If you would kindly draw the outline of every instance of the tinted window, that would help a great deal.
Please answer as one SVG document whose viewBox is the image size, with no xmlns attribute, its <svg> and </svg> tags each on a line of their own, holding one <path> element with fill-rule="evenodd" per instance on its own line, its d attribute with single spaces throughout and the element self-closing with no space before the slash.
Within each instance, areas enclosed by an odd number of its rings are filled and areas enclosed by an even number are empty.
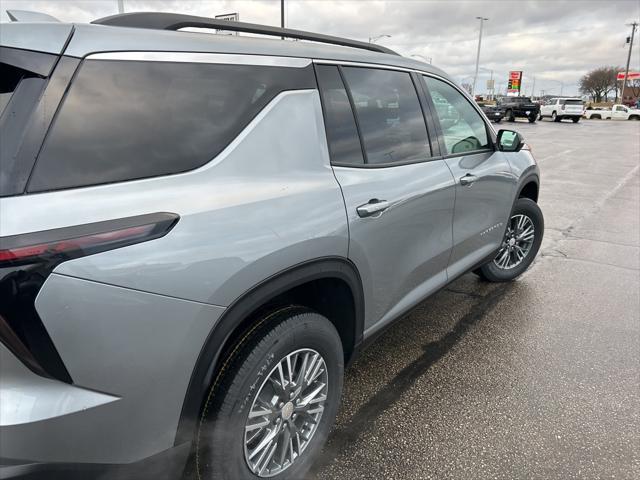
<svg viewBox="0 0 640 480">
<path fill-rule="evenodd" d="M 446 148 L 448 154 L 455 154 L 488 148 L 489 142 L 485 123 L 480 115 L 460 92 L 450 85 L 442 81 L 429 77 L 423 77 L 435 107 L 436 113 L 442 129 Z"/>
<path fill-rule="evenodd" d="M 343 69 L 344 75 L 352 96 L 366 154 L 367 164 L 379 164 L 423 160 L 430 156 L 430 150 L 425 122 L 414 85 L 409 73 L 365 68 L 348 67 Z"/>
<path fill-rule="evenodd" d="M 25 74 L 23 70 L 9 65 L 0 63 L 0 114 L 1 116 L 18 85 Z"/>
<path fill-rule="evenodd" d="M 325 122 L 332 163 L 341 164 L 360 164 L 364 163 L 360 141 L 351 105 L 337 66 L 320 65 L 316 67 L 318 82 L 322 98 L 325 116 Z"/>
<path fill-rule="evenodd" d="M 561 99 L 560 104 L 567 105 L 578 105 L 582 106 L 583 105 L 582 100 L 576 99 L 565 99 L 567 100 L 562 100 Z"/>
<path fill-rule="evenodd" d="M 83 64 L 51 129 L 29 184 L 29 191 L 40 191 L 113 182 L 181 172 L 201 166 L 221 152 L 270 100 L 283 90 L 316 87 L 312 67 L 298 68 L 234 65 L 90 60 Z"/>
</svg>

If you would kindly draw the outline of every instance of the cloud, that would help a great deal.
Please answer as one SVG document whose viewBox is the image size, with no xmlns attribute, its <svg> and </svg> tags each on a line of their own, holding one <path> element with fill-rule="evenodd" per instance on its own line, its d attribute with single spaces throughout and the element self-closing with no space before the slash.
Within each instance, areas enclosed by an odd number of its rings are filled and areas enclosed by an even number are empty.
<svg viewBox="0 0 640 480">
<path fill-rule="evenodd" d="M 640 3 L 635 0 L 589 0 L 555 1 L 495 0 L 491 1 L 423 0 L 405 1 L 401 0 L 371 1 L 286 0 L 287 26 L 367 41 L 370 36 L 391 35 L 378 41 L 404 55 L 420 55 L 428 58 L 459 81 L 474 74 L 479 25 L 475 17 L 481 15 L 490 19 L 485 23 L 481 54 L 480 88 L 492 71 L 497 84 L 506 83 L 507 74 L 510 69 L 524 70 L 524 88 L 528 93 L 536 76 L 536 92 L 542 89 L 558 94 L 563 81 L 565 94 L 576 94 L 578 78 L 589 70 L 604 65 L 625 65 L 627 50 L 624 42 L 631 29 L 624 24 L 640 17 Z M 246 1 L 228 0 L 217 1 L 173 0 L 124 0 L 126 11 L 167 11 L 207 16 L 238 11 L 242 21 L 279 25 L 279 0 Z M 2 9 L 20 9 L 46 12 L 64 21 L 82 22 L 117 13 L 117 0 L 2 0 Z M 640 46 L 636 42 L 632 68 L 640 69 Z M 1 20 L 8 20 L 3 10 Z"/>
</svg>

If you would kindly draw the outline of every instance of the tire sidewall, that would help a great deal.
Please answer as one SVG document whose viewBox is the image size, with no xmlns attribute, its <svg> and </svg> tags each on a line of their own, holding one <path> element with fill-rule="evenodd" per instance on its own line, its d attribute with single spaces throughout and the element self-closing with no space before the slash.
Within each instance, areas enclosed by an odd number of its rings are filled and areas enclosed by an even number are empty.
<svg viewBox="0 0 640 480">
<path fill-rule="evenodd" d="M 200 463 L 197 479 L 227 480 L 260 479 L 247 466 L 244 456 L 244 429 L 249 410 L 257 393 L 272 370 L 287 355 L 304 347 L 317 351 L 323 358 L 327 367 L 329 387 L 328 396 L 320 423 L 313 437 L 300 458 L 282 473 L 269 478 L 278 480 L 302 478 L 319 452 L 327 437 L 335 419 L 341 396 L 344 366 L 343 353 L 339 337 L 333 326 L 325 317 L 313 312 L 297 314 L 281 323 L 282 330 L 278 336 L 267 333 L 242 362 L 227 392 L 220 389 L 217 393 L 225 398 L 208 419 L 206 406 L 197 447 L 204 460 Z"/>
<path fill-rule="evenodd" d="M 541 211 L 539 207 L 533 200 L 526 198 L 519 198 L 515 203 L 509 218 L 509 222 L 514 215 L 521 214 L 527 215 L 533 222 L 535 231 L 534 242 L 532 248 L 522 263 L 512 269 L 506 270 L 499 268 L 492 260 L 481 268 L 483 274 L 489 281 L 500 282 L 510 281 L 516 278 L 526 271 L 533 262 L 538 252 L 542 242 L 544 234 L 544 219 Z"/>
</svg>

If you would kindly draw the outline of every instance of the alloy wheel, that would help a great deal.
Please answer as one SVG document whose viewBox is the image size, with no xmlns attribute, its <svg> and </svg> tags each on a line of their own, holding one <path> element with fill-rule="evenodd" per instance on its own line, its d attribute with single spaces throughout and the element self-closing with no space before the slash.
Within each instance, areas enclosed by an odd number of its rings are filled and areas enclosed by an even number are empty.
<svg viewBox="0 0 640 480">
<path fill-rule="evenodd" d="M 264 381 L 254 399 L 245 424 L 244 443 L 245 460 L 250 470 L 259 477 L 271 477 L 282 472 L 294 464 L 306 448 L 316 432 L 323 414 L 328 392 L 328 378 L 327 367 L 323 358 L 319 353 L 311 349 L 300 349 L 289 354 L 278 362 Z"/>
<path fill-rule="evenodd" d="M 525 259 L 532 249 L 535 237 L 535 227 L 533 221 L 526 215 L 522 214 L 518 214 L 511 217 L 500 249 L 494 260 L 495 265 L 501 269 L 508 270 L 517 267 Z"/>
</svg>

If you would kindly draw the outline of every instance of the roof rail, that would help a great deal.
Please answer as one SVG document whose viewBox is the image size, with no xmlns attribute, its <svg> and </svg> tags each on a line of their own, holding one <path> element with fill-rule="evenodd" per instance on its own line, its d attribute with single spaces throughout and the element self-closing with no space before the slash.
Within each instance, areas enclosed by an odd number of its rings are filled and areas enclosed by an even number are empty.
<svg viewBox="0 0 640 480">
<path fill-rule="evenodd" d="M 177 30 L 188 27 L 205 28 L 240 32 L 282 37 L 319 42 L 369 50 L 374 52 L 399 55 L 392 50 L 380 45 L 333 36 L 326 35 L 297 30 L 250 23 L 232 21 L 196 16 L 159 12 L 135 12 L 114 15 L 95 20 L 90 23 L 102 25 L 167 30 Z"/>
<path fill-rule="evenodd" d="M 23 10 L 6 10 L 7 15 L 12 22 L 60 22 L 57 18 L 47 14 L 39 12 Z"/>
</svg>

